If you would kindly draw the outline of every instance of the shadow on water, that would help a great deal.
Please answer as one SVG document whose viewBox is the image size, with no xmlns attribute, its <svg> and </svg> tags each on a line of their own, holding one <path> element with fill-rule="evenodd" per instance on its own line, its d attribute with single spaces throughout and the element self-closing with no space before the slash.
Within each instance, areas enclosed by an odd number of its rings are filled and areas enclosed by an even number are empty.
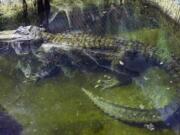
<svg viewBox="0 0 180 135">
<path fill-rule="evenodd" d="M 21 125 L 9 115 L 5 112 L 1 111 L 3 112 L 0 112 L 0 135 L 21 135 L 23 129 L 22 125 Z"/>
</svg>

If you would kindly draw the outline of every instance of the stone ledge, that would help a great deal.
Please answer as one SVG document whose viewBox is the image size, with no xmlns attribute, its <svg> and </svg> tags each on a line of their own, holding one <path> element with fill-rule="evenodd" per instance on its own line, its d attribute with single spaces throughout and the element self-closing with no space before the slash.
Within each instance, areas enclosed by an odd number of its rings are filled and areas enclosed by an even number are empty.
<svg viewBox="0 0 180 135">
<path fill-rule="evenodd" d="M 22 37 L 24 36 L 17 34 L 13 34 L 16 32 L 13 30 L 9 30 L 11 31 L 1 31 L 0 34 L 0 54 L 8 54 L 14 52 L 18 55 L 27 54 L 31 52 L 36 48 L 39 48 L 41 45 L 43 41 L 40 39 L 34 39 L 26 37 Z"/>
</svg>

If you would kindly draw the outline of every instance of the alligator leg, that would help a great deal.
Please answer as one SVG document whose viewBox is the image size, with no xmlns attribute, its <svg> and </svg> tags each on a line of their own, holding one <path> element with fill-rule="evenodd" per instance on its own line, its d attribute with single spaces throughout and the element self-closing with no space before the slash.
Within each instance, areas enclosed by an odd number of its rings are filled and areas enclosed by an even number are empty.
<svg viewBox="0 0 180 135">
<path fill-rule="evenodd" d="M 125 71 L 124 70 L 124 64 L 120 59 L 119 57 L 114 57 L 112 61 L 110 66 L 110 70 L 111 74 L 115 75 L 113 76 L 104 75 L 104 78 L 97 81 L 95 87 L 96 88 L 101 88 L 102 90 L 109 89 L 116 87 L 123 86 L 121 85 L 126 85 L 132 82 L 132 79 L 130 75 Z"/>
<path fill-rule="evenodd" d="M 97 80 L 95 87 L 96 88 L 101 88 L 103 90 L 112 88 L 117 86 L 121 83 L 115 78 L 110 77 L 112 76 L 104 75 L 103 79 L 101 79 Z"/>
<path fill-rule="evenodd" d="M 116 87 L 117 87 L 128 84 L 133 80 L 131 78 L 127 78 L 127 75 L 125 79 L 124 77 L 123 79 L 119 77 L 113 77 L 106 75 L 104 75 L 103 79 L 101 79 L 97 80 L 96 85 L 93 87 L 97 88 L 101 88 L 102 90 L 109 89 Z"/>
<path fill-rule="evenodd" d="M 121 85 L 126 85 L 132 83 L 132 79 L 130 75 L 124 71 L 123 72 L 123 68 L 121 69 L 118 68 L 119 64 L 118 64 L 113 61 L 111 65 L 111 70 L 112 68 L 111 73 L 115 76 L 112 76 L 104 75 L 104 78 L 102 80 L 98 80 L 96 85 L 95 86 L 96 88 L 100 88 L 104 90 L 105 89 L 110 89 L 116 87 L 123 86 Z"/>
</svg>

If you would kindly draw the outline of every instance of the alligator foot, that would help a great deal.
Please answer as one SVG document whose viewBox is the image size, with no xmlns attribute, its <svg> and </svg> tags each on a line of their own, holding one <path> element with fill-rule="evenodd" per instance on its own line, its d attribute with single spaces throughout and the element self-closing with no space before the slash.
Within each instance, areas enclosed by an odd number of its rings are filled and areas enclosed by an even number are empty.
<svg viewBox="0 0 180 135">
<path fill-rule="evenodd" d="M 99 88 L 103 90 L 112 88 L 120 85 L 119 79 L 118 81 L 116 78 L 106 75 L 103 76 L 105 77 L 101 80 L 102 79 L 97 80 L 96 85 L 95 84 L 94 88 Z"/>
</svg>

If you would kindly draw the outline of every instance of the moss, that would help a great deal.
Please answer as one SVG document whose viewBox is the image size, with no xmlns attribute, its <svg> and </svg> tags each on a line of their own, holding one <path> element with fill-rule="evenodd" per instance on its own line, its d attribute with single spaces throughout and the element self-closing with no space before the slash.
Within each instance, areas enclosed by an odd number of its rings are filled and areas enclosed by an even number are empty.
<svg viewBox="0 0 180 135">
<path fill-rule="evenodd" d="M 158 49 L 157 52 L 158 58 L 159 56 L 162 60 L 167 61 L 171 60 L 171 52 L 169 48 L 168 39 L 167 41 L 168 36 L 167 35 L 164 31 L 160 31 L 157 44 Z"/>
<path fill-rule="evenodd" d="M 122 36 L 130 40 L 137 40 L 141 41 L 146 44 L 156 45 L 155 44 L 157 43 L 159 35 L 159 29 L 149 29 L 145 28 L 143 29 L 142 29 L 130 32 L 125 32 L 120 34 L 120 36 Z"/>
</svg>

